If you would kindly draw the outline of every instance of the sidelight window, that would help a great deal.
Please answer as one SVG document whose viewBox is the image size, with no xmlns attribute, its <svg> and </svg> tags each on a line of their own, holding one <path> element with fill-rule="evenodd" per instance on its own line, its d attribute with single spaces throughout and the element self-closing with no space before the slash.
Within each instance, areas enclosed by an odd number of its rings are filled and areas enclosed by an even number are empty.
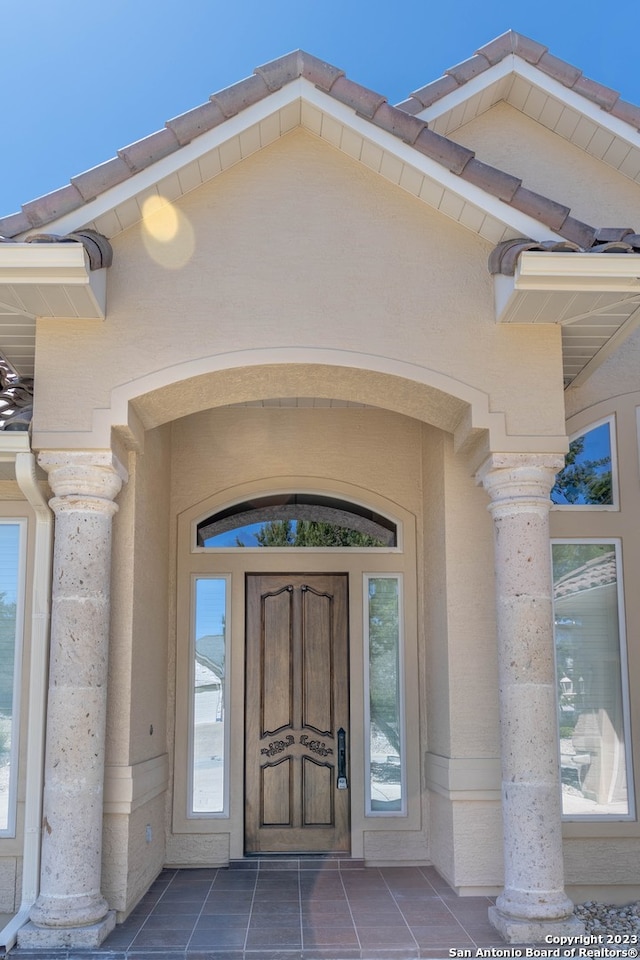
<svg viewBox="0 0 640 960">
<path fill-rule="evenodd" d="M 563 814 L 572 818 L 582 817 L 628 819 L 633 815 L 632 782 L 630 762 L 627 670 L 619 554 L 621 545 L 615 540 L 569 540 L 552 542 L 556 663 Z"/>
<path fill-rule="evenodd" d="M 23 571 L 24 542 L 26 531 L 26 521 L 2 521 L 0 523 L 0 836 L 15 836 L 16 801 L 18 773 L 18 728 L 20 705 L 19 699 L 22 649 Z"/>
<path fill-rule="evenodd" d="M 227 764 L 228 752 L 228 724 L 227 720 L 228 688 L 227 648 L 228 622 L 227 614 L 229 581 L 227 577 L 196 577 L 195 582 L 194 622 L 192 631 L 191 664 L 190 770 L 190 808 L 192 816 L 225 815 L 228 808 Z"/>
<path fill-rule="evenodd" d="M 365 702 L 367 714 L 366 763 L 366 815 L 406 815 L 403 652 L 402 645 L 402 578 L 398 575 L 365 575 Z"/>
</svg>

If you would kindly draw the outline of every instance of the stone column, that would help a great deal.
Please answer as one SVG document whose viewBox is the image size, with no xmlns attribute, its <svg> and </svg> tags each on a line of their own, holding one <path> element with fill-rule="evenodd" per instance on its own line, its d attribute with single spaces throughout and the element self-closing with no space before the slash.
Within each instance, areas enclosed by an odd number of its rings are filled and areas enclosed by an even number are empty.
<svg viewBox="0 0 640 960">
<path fill-rule="evenodd" d="M 114 927 L 115 917 L 101 893 L 103 796 L 110 599 L 111 525 L 117 505 L 113 502 L 121 488 L 123 473 L 109 452 L 53 452 L 40 453 L 39 464 L 47 471 L 54 498 L 49 502 L 55 514 L 50 665 L 48 700 L 40 896 L 31 910 L 31 921 L 19 934 L 19 944 L 26 947 L 97 946 Z"/>
<path fill-rule="evenodd" d="M 505 880 L 503 891 L 489 911 L 490 921 L 509 943 L 543 941 L 546 935 L 575 935 L 583 932 L 583 925 L 572 916 L 573 905 L 565 894 L 561 826 L 561 804 L 557 736 L 551 567 L 549 541 L 550 492 L 556 473 L 564 466 L 564 458 L 557 455 L 531 454 L 494 454 L 477 474 L 492 500 L 489 506 L 494 522 L 497 628 L 501 738 L 503 840 Z"/>
</svg>

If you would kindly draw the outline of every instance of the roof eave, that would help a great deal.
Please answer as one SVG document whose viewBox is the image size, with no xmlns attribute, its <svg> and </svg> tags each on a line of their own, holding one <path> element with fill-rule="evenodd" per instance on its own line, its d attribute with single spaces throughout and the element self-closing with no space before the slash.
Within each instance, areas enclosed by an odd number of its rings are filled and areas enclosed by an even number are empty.
<svg viewBox="0 0 640 960">
<path fill-rule="evenodd" d="M 459 204 L 468 204 L 480 211 L 495 224 L 485 238 L 498 243 L 500 231 L 504 236 L 542 236 L 561 239 L 560 231 L 489 193 L 475 182 L 471 182 L 421 151 L 419 143 L 414 146 L 360 113 L 352 106 L 328 94 L 304 78 L 298 78 L 188 143 L 106 190 L 95 198 L 47 223 L 46 230 L 64 235 L 90 224 L 112 238 L 118 230 L 105 230 L 103 220 L 111 211 L 138 198 L 162 193 L 160 186 L 176 179 L 176 174 L 213 152 L 236 140 L 238 148 L 234 154 L 236 163 L 276 138 L 261 140 L 260 131 L 275 114 L 285 112 L 290 108 L 299 109 L 298 120 L 279 129 L 282 136 L 295 126 L 302 126 L 353 156 L 341 135 L 329 129 L 332 123 L 360 137 L 400 163 L 412 168 L 438 187 L 439 192 L 458 198 Z M 525 190 L 516 186 L 511 191 L 520 189 L 523 198 L 522 207 L 537 210 L 535 194 L 531 202 Z M 362 157 L 357 158 L 386 177 L 384 166 Z M 448 216 L 453 205 L 430 203 Z M 567 214 L 550 209 L 550 214 L 561 221 Z M 37 229 L 22 231 L 16 239 L 23 240 Z M 259 136 L 251 138 L 248 134 L 257 128 Z M 429 203 L 426 190 L 421 198 Z M 166 198 L 171 201 L 177 199 L 177 194 Z M 398 111 L 398 121 L 402 121 L 402 111 Z M 452 152 L 452 165 L 458 160 Z M 460 221 L 469 229 L 471 223 Z M 467 173 L 471 179 L 471 165 Z M 401 176 L 397 181 L 403 187 Z"/>
</svg>

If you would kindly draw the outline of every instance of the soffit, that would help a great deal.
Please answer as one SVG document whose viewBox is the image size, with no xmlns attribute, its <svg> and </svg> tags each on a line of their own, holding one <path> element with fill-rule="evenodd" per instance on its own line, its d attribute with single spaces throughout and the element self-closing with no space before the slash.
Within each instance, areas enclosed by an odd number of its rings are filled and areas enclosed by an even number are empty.
<svg viewBox="0 0 640 960">
<path fill-rule="evenodd" d="M 549 253 L 537 252 L 520 252 L 513 276 L 497 275 L 495 279 L 496 319 L 502 323 L 555 323 L 562 327 L 563 374 L 565 385 L 579 386 L 640 324 L 640 254 L 590 253 Z"/>
<path fill-rule="evenodd" d="M 462 101 L 446 109 L 446 100 L 418 115 L 429 123 L 429 128 L 448 138 L 463 126 L 486 112 L 499 102 L 504 101 L 527 116 L 595 158 L 600 160 L 635 182 L 640 183 L 640 144 L 633 142 L 632 130 L 628 129 L 622 133 L 612 128 L 612 118 L 598 118 L 592 106 L 586 111 L 575 94 L 570 103 L 563 88 L 553 92 L 543 88 L 540 84 L 516 70 L 491 82 Z M 555 86 L 548 81 L 546 86 Z"/>
<path fill-rule="evenodd" d="M 106 268 L 92 270 L 87 253 L 81 242 L 59 243 L 0 243 L 0 349 L 5 357 L 21 376 L 33 377 L 34 367 L 36 317 L 41 316 L 74 319 L 104 319 L 106 307 Z"/>
<path fill-rule="evenodd" d="M 504 101 L 553 132 L 636 182 L 640 182 L 640 108 L 621 99 L 618 92 L 584 76 L 579 69 L 550 54 L 546 47 L 514 31 L 509 31 L 478 50 L 473 57 L 447 70 L 444 75 L 412 94 L 400 107 L 411 114 L 427 121 L 431 129 L 446 137 L 485 112 L 500 101 Z"/>
</svg>

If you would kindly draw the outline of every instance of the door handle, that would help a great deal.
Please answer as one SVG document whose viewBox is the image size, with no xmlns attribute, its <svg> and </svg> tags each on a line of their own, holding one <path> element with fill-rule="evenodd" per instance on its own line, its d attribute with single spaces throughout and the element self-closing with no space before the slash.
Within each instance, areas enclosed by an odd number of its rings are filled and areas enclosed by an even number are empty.
<svg viewBox="0 0 640 960">
<path fill-rule="evenodd" d="M 337 790 L 344 790 L 348 789 L 348 785 L 346 773 L 346 732 L 342 727 L 338 730 L 337 737 Z"/>
</svg>

